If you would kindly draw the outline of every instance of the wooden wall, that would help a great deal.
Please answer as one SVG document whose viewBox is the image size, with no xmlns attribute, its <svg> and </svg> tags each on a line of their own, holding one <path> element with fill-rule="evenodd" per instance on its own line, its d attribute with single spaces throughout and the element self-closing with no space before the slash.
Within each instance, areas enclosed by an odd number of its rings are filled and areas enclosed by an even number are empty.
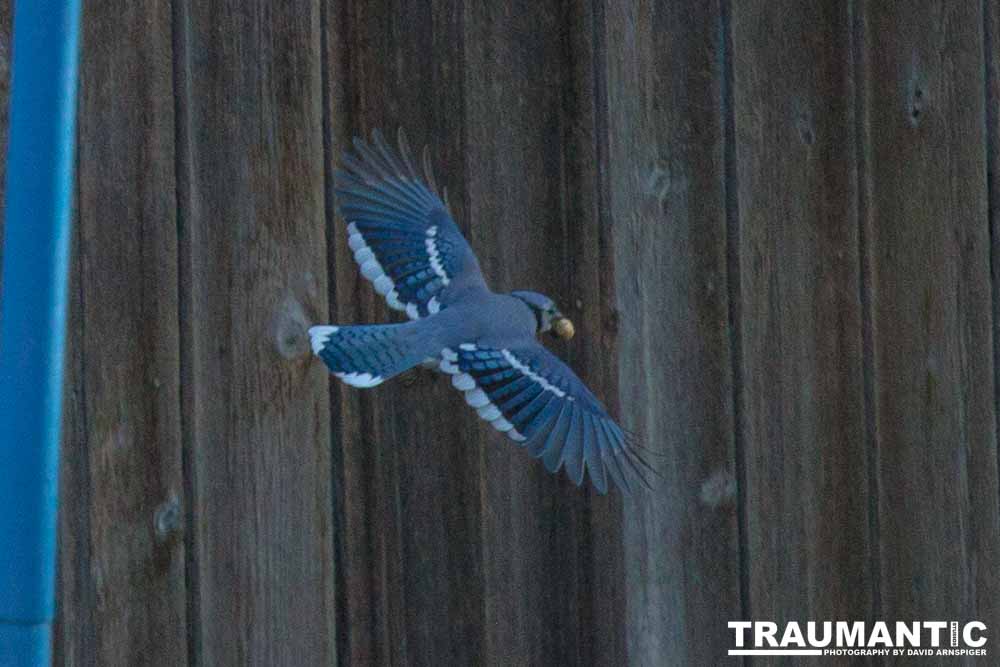
<svg viewBox="0 0 1000 667">
<path fill-rule="evenodd" d="M 696 3 L 588 0 L 554 2 L 117 0 L 84 4 L 75 229 L 62 467 L 58 665 L 564 665 L 732 665 L 730 620 L 982 620 L 995 635 L 1000 626 L 1000 523 L 997 454 L 1000 292 L 1000 12 L 995 3 L 753 0 Z M 626 499 L 578 490 L 481 425 L 444 379 L 425 374 L 365 392 L 342 387 L 310 356 L 306 328 L 314 322 L 384 321 L 391 316 L 353 265 L 331 190 L 331 170 L 352 136 L 400 126 L 432 152 L 438 176 L 495 289 L 542 288 L 578 323 L 578 337 L 554 348 L 659 456 L 662 480 L 654 492 Z M 9 59 L 9 0 L 3 0 L 2 69 Z"/>
</svg>

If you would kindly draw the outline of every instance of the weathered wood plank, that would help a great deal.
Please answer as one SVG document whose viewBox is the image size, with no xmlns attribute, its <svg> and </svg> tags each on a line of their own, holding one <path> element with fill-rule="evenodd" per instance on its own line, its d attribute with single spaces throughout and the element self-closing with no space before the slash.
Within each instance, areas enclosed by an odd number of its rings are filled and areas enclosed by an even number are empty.
<svg viewBox="0 0 1000 667">
<path fill-rule="evenodd" d="M 980 4 L 926 1 L 905 6 L 874 2 L 863 4 L 863 61 L 867 140 L 867 270 L 871 277 L 875 430 L 877 439 L 882 617 L 890 619 L 929 618 L 982 620 L 989 627 L 1000 626 L 1000 542 L 998 512 L 996 413 L 993 364 L 984 108 L 983 20 Z"/>
<path fill-rule="evenodd" d="M 57 572 L 56 614 L 53 632 L 53 663 L 70 667 L 95 664 L 96 633 L 80 633 L 79 628 L 95 628 L 95 590 L 91 578 L 90 484 L 88 443 L 83 386 L 83 357 L 81 336 L 68 335 L 65 348 L 64 387 L 59 489 L 60 503 L 57 547 L 58 551 Z M 81 232 L 77 223 L 72 237 L 68 302 L 68 331 L 80 331 L 83 323 L 83 307 L 79 249 Z M 79 207 L 78 178 L 74 193 L 74 213 Z"/>
<path fill-rule="evenodd" d="M 58 654 L 67 664 L 186 664 L 185 597 L 177 307 L 177 241 L 175 217 L 174 122 L 170 2 L 153 0 L 139 3 L 115 3 L 91 7 L 83 18 L 78 135 L 77 257 L 73 274 L 69 377 L 72 383 L 63 453 L 61 587 Z"/>
<path fill-rule="evenodd" d="M 1000 10 L 992 3 L 740 3 L 460 3 L 395 0 L 298 4 L 180 1 L 172 37 L 170 0 L 89 7 L 85 16 L 80 115 L 77 250 L 73 272 L 63 465 L 57 661 L 67 664 L 331 664 L 727 664 L 731 620 L 975 618 L 998 627 L 997 353 L 1000 160 Z M 577 322 L 579 336 L 555 349 L 663 459 L 655 459 L 665 477 L 654 493 L 625 501 L 579 491 L 482 426 L 445 379 L 425 374 L 366 393 L 337 386 L 330 399 L 325 369 L 309 356 L 305 328 L 314 321 L 387 321 L 393 319 L 353 265 L 334 208 L 329 168 L 354 135 L 399 126 L 417 147 L 427 143 L 456 213 L 495 288 L 534 287 L 550 293 Z M 0 100 L 4 90 L 9 2 L 0 0 Z M 742 595 L 739 500 L 745 521 Z"/>
<path fill-rule="evenodd" d="M 613 228 L 616 295 L 618 300 L 621 400 L 624 423 L 639 432 L 648 446 L 666 457 L 650 459 L 664 474 L 654 492 L 626 502 L 625 546 L 628 595 L 627 635 L 629 658 L 636 664 L 734 664 L 725 654 L 732 638 L 725 621 L 741 617 L 731 353 L 728 320 L 723 94 L 723 53 L 720 7 L 715 2 L 697 6 L 631 2 L 606 4 L 607 101 L 609 150 L 601 169 L 606 170 Z"/>
<path fill-rule="evenodd" d="M 182 2 L 179 23 L 183 46 L 177 93 L 181 96 L 180 211 L 182 234 L 182 320 L 185 433 L 193 485 L 194 554 L 190 570 L 197 587 L 191 602 L 197 631 L 192 643 L 198 664 L 326 665 L 335 660 L 329 418 L 326 377 L 312 360 L 306 329 L 311 322 L 325 319 L 326 239 L 324 228 L 321 58 L 318 3 Z"/>
<path fill-rule="evenodd" d="M 475 664 L 480 661 L 482 628 L 477 460 L 479 449 L 465 437 L 467 426 L 455 418 L 463 403 L 446 378 L 420 369 L 367 393 L 335 383 L 334 417 L 337 455 L 341 593 L 340 607 L 345 626 L 338 651 L 349 664 Z M 397 128 L 403 127 L 414 149 L 429 145 L 439 184 L 447 184 L 457 222 L 468 230 L 463 203 L 461 9 L 456 3 L 409 1 L 335 4 L 326 16 L 330 163 L 337 163 L 354 135 L 368 137 L 373 129 L 381 129 L 394 143 Z M 343 323 L 398 321 L 360 275 L 347 246 L 344 222 L 330 211 L 331 307 L 335 321 Z"/>
<path fill-rule="evenodd" d="M 602 3 L 585 0 L 562 3 L 559 20 L 562 26 L 559 47 L 562 51 L 559 79 L 563 81 L 559 119 L 560 145 L 559 206 L 560 227 L 550 230 L 549 248 L 559 248 L 553 278 L 536 285 L 555 299 L 577 324 L 578 333 L 571 343 L 556 346 L 560 355 L 604 402 L 612 415 L 625 417 L 619 398 L 618 346 L 619 328 L 612 221 L 609 204 L 607 40 L 603 31 L 605 7 Z M 559 552 L 576 551 L 575 572 L 565 574 L 557 564 L 556 573 L 571 575 L 576 584 L 561 599 L 552 616 L 575 616 L 575 623 L 560 634 L 555 658 L 583 664 L 626 664 L 628 660 L 627 630 L 619 623 L 606 623 L 605 618 L 626 618 L 628 597 L 623 539 L 623 499 L 617 491 L 602 499 L 589 490 L 575 488 L 561 478 L 560 512 L 552 517 L 564 532 L 552 547 L 558 563 Z"/>
<path fill-rule="evenodd" d="M 994 406 L 1000 406 L 1000 3 L 984 3 L 984 31 L 987 84 L 986 97 L 988 217 L 991 245 L 990 266 L 991 270 L 993 359 L 994 383 Z M 1000 408 L 996 408 L 997 434 L 1000 438 Z"/>
<path fill-rule="evenodd" d="M 584 546 L 591 538 L 585 495 L 549 478 L 538 466 L 482 427 L 443 378 L 420 377 L 411 389 L 394 382 L 359 400 L 349 389 L 335 404 L 344 441 L 345 609 L 350 622 L 350 655 L 355 661 L 446 661 L 500 663 L 513 659 L 581 662 L 606 641 L 583 638 L 577 623 L 615 615 L 617 581 L 613 568 L 604 573 L 603 595 L 588 591 L 590 574 L 613 562 L 620 547 L 613 535 L 614 521 L 599 539 L 610 560 L 600 560 Z M 579 167 L 592 155 L 590 91 L 563 91 L 557 82 L 564 75 L 585 86 L 593 72 L 589 53 L 590 19 L 586 5 L 547 6 L 510 16 L 487 16 L 482 7 L 466 15 L 450 4 L 353 4 L 328 19 L 328 44 L 349 38 L 350 62 L 346 67 L 330 46 L 330 109 L 346 109 L 341 128 L 331 130 L 331 147 L 339 149 L 351 133 L 403 124 L 414 144 L 431 143 L 440 181 L 450 187 L 452 207 L 497 288 L 533 285 L 550 290 L 571 310 L 570 268 L 594 282 L 600 275 L 595 231 L 579 236 L 587 254 L 579 259 L 562 242 L 565 225 L 576 225 L 577 213 L 596 231 L 595 205 L 586 201 L 562 209 L 562 198 L 581 196 L 566 183 L 594 178 Z M 356 279 L 356 270 L 340 240 L 335 242 L 336 308 L 340 321 L 381 319 L 386 311 Z M 470 110 L 464 101 L 475 95 L 509 67 L 519 72 Z M 481 509 L 480 456 L 491 459 L 483 473 L 490 481 L 485 515 Z M 578 163 L 561 170 L 569 145 L 579 146 Z M 513 111 L 524 136 L 503 128 Z M 594 313 L 603 313 L 599 293 L 586 296 Z M 532 59 L 538 56 L 559 64 L 558 69 Z M 500 62 L 493 61 L 493 46 L 504 53 Z M 536 50 L 517 55 L 524 43 Z M 479 198 L 468 194 L 473 179 Z M 371 623 L 360 622 L 359 614 L 370 615 Z M 559 21 L 576 22 L 560 29 Z"/>
<path fill-rule="evenodd" d="M 596 73 L 602 65 L 592 43 L 595 18 L 590 3 L 538 3 L 513 7 L 481 4 L 466 9 L 466 93 L 468 217 L 473 221 L 473 242 L 494 289 L 534 288 L 548 293 L 578 324 L 579 334 L 571 344 L 555 345 L 554 352 L 568 359 L 593 390 L 615 407 L 616 382 L 613 353 L 614 325 L 609 245 L 605 237 L 607 220 L 601 213 L 596 129 L 602 110 L 595 105 Z M 620 529 L 620 495 L 599 498 L 547 473 L 540 463 L 491 433 L 486 433 L 483 465 L 483 568 L 486 624 L 485 653 L 488 664 L 621 664 L 625 661 L 622 627 L 599 628 L 607 619 L 624 617 Z"/>
<path fill-rule="evenodd" d="M 780 621 L 815 619 L 872 620 L 873 611 L 864 376 L 856 159 L 856 139 L 851 3 L 761 2 L 734 4 L 731 25 L 738 231 L 740 302 L 743 456 L 745 475 L 747 617 Z"/>
</svg>

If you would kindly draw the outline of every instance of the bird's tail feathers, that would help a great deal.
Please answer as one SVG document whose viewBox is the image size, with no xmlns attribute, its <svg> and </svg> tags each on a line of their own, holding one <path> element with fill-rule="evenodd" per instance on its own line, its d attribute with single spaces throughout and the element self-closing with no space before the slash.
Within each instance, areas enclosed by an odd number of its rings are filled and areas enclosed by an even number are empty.
<svg viewBox="0 0 1000 667">
<path fill-rule="evenodd" d="M 348 385 L 363 388 L 374 387 L 420 363 L 427 357 L 413 344 L 412 323 L 397 324 L 342 326 L 330 325 L 314 326 L 309 329 L 313 352 L 322 359 L 331 372 Z"/>
</svg>

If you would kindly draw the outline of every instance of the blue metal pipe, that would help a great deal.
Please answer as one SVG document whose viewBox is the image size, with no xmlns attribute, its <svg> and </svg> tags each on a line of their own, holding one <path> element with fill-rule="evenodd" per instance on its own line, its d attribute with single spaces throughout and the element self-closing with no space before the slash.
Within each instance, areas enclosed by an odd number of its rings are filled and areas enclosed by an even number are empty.
<svg viewBox="0 0 1000 667">
<path fill-rule="evenodd" d="M 51 662 L 51 624 L 54 617 L 58 458 L 65 329 L 80 0 L 15 0 L 13 57 L 7 166 L 5 235 L 0 290 L 0 666 L 42 665 Z"/>
</svg>

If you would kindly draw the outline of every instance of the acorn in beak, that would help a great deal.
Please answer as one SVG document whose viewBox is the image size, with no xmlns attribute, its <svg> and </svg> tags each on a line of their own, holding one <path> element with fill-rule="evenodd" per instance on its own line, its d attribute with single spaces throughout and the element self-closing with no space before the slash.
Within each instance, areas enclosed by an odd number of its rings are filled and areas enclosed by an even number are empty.
<svg viewBox="0 0 1000 667">
<path fill-rule="evenodd" d="M 560 314 L 552 322 L 552 330 L 555 335 L 560 338 L 566 340 L 573 338 L 575 331 L 572 321 L 566 317 Z"/>
</svg>

